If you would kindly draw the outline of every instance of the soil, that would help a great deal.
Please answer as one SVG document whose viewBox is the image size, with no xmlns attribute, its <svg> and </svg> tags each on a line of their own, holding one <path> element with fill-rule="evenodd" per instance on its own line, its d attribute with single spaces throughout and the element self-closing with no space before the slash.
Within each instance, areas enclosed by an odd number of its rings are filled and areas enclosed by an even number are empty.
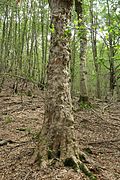
<svg viewBox="0 0 120 180">
<path fill-rule="evenodd" d="M 85 180 L 89 179 L 83 172 L 77 173 L 73 169 L 65 167 L 50 167 L 42 169 L 36 164 L 38 163 L 31 164 L 31 159 L 34 152 L 37 146 L 37 135 L 41 129 L 44 117 L 44 92 L 30 84 L 25 85 L 25 83 L 22 85 L 18 85 L 18 91 L 16 95 L 14 92 L 13 80 L 12 79 L 4 83 L 4 85 L 0 93 L 0 180 Z M 98 180 L 120 180 L 120 102 L 110 102 L 94 101 L 92 103 L 92 107 L 77 108 L 74 112 L 75 122 L 76 135 L 80 150 L 85 153 L 90 160 L 89 162 L 85 162 L 91 170 L 93 174 L 95 174 Z"/>
</svg>

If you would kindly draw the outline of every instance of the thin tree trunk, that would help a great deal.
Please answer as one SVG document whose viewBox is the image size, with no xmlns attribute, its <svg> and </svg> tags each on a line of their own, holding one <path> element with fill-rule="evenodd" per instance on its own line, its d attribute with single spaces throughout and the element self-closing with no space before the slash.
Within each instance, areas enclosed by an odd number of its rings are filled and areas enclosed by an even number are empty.
<svg viewBox="0 0 120 180">
<path fill-rule="evenodd" d="M 5 13 L 3 23 L 2 35 L 1 44 L 0 49 L 1 47 L 0 52 L 0 60 L 1 58 L 0 65 L 0 73 L 4 71 L 5 71 L 5 67 L 4 56 L 3 57 L 4 53 L 5 40 L 6 32 L 6 21 L 8 14 L 8 5 L 6 5 Z"/>
<path fill-rule="evenodd" d="M 6 73 L 8 66 L 8 55 L 7 57 L 8 53 L 8 41 L 7 43 L 8 38 L 8 34 L 9 20 L 9 11 L 8 6 L 6 6 L 7 10 L 6 17 L 6 22 L 5 29 L 6 27 L 5 32 L 5 36 L 4 49 L 4 57 L 3 58 L 5 63 L 4 66 L 5 69 L 4 70 Z"/>
<path fill-rule="evenodd" d="M 14 55 L 15 67 L 15 75 L 19 74 L 18 73 L 18 58 L 17 60 L 18 56 L 18 51 L 17 42 L 17 38 L 18 40 L 17 35 L 18 26 L 17 21 L 17 7 L 15 7 L 15 22 L 14 35 L 14 53 L 15 57 Z"/>
<path fill-rule="evenodd" d="M 42 59 L 41 74 L 41 84 L 44 85 L 45 73 L 44 75 L 45 70 L 44 72 L 45 66 L 45 46 L 44 31 L 44 13 L 43 0 L 39 3 L 41 3 L 41 34 L 42 38 L 41 36 L 42 42 Z"/>
<path fill-rule="evenodd" d="M 79 32 L 80 36 L 80 95 L 79 102 L 83 102 L 84 103 L 88 102 L 88 94 L 87 85 L 87 81 L 86 74 L 87 76 L 86 67 L 86 59 L 87 43 L 87 35 L 86 28 L 84 23 L 84 19 L 83 4 L 83 0 L 77 1 L 79 0 L 75 0 L 75 8 L 77 13 L 78 19 Z"/>
<path fill-rule="evenodd" d="M 115 83 L 116 79 L 115 81 L 115 74 L 114 59 L 115 53 L 114 49 L 113 40 L 112 34 L 109 30 L 108 32 L 109 40 L 109 57 L 110 71 L 110 93 L 112 97 L 114 93 Z M 107 0 L 107 4 L 108 18 L 108 27 L 112 26 L 111 25 L 111 20 L 110 11 L 109 4 L 108 0 Z"/>
<path fill-rule="evenodd" d="M 101 94 L 100 81 L 100 73 L 98 61 L 97 52 L 97 43 L 96 36 L 97 34 L 96 29 L 96 25 L 97 23 L 96 20 L 97 22 L 96 18 L 98 17 L 94 17 L 93 10 L 93 0 L 91 0 L 90 3 L 90 9 L 91 25 L 91 38 L 92 48 L 93 60 L 95 68 L 96 76 L 96 92 L 97 98 L 101 99 L 99 98 L 101 98 Z"/>
<path fill-rule="evenodd" d="M 44 54 L 45 52 L 44 61 L 45 61 L 44 64 L 44 83 L 46 83 L 47 77 L 47 64 L 48 58 L 47 60 L 48 48 L 48 35 L 49 31 L 48 33 L 49 27 L 49 10 L 48 10 L 47 14 L 48 12 L 47 17 L 46 31 L 45 38 L 46 36 L 45 41 L 45 49 Z"/>
<path fill-rule="evenodd" d="M 74 33 L 72 43 L 72 54 L 70 66 L 71 72 L 71 95 L 75 94 L 74 93 L 74 85 L 75 71 L 75 64 L 76 50 L 76 37 L 75 39 L 76 34 L 76 30 L 74 30 Z"/>
</svg>

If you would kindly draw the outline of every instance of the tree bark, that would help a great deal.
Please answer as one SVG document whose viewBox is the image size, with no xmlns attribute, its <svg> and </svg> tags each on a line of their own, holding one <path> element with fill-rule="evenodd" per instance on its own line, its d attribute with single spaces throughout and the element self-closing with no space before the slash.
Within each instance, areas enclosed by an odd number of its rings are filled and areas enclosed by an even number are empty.
<svg viewBox="0 0 120 180">
<path fill-rule="evenodd" d="M 48 88 L 46 94 L 45 118 L 42 130 L 41 131 L 40 136 L 39 151 L 38 156 L 41 163 L 46 162 L 50 160 L 54 160 L 59 159 L 66 165 L 74 166 L 74 168 L 79 168 L 78 163 L 77 164 L 79 158 L 75 138 L 74 123 L 74 119 L 72 113 L 72 107 L 70 90 L 69 79 L 69 69 L 70 53 L 69 46 L 70 34 L 66 33 L 70 22 L 71 14 L 72 1 L 68 0 L 49 0 L 49 3 L 51 10 L 52 27 L 54 32 L 52 32 L 50 51 L 48 69 Z"/>
</svg>

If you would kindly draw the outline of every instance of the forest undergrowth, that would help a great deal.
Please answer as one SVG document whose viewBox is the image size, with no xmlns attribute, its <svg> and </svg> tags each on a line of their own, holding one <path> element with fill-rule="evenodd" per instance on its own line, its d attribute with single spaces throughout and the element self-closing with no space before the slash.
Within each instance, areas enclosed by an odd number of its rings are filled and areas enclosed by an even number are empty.
<svg viewBox="0 0 120 180">
<path fill-rule="evenodd" d="M 5 82 L 0 93 L 0 180 L 67 180 L 85 180 L 89 179 L 85 174 L 81 172 L 79 173 L 75 172 L 72 169 L 60 166 L 56 167 L 49 167 L 45 169 L 41 169 L 37 164 L 31 164 L 31 159 L 37 145 L 37 135 L 40 130 L 41 129 L 44 117 L 44 91 L 42 91 L 36 87 L 29 83 L 23 86 L 20 82 L 18 85 L 17 93 L 15 93 L 14 85 L 14 80 L 10 80 Z M 90 160 L 89 162 L 85 162 L 89 167 L 98 180 L 120 180 L 120 102 L 105 102 L 98 100 L 94 100 L 91 107 L 81 107 L 74 108 L 74 112 L 76 135 L 80 150 L 84 152 L 88 156 Z M 94 164 L 96 168 L 92 168 L 90 161 Z M 77 97 L 74 101 L 74 105 L 77 101 Z"/>
</svg>

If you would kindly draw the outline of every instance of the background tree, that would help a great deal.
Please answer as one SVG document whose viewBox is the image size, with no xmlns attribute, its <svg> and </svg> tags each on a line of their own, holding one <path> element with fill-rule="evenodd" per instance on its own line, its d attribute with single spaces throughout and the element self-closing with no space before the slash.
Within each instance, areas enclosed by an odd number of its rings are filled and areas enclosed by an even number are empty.
<svg viewBox="0 0 120 180">
<path fill-rule="evenodd" d="M 79 0 L 75 0 L 75 9 L 77 14 L 78 22 L 79 33 L 80 41 L 80 95 L 79 102 L 83 102 L 84 103 L 88 102 L 88 93 L 87 88 L 86 73 L 87 75 L 86 68 L 86 60 L 87 44 L 87 33 L 85 25 L 84 13 L 83 6 L 84 8 L 83 0 L 77 1 Z"/>
<path fill-rule="evenodd" d="M 84 86 L 79 84 L 86 81 L 81 81 L 83 72 L 84 72 L 84 79 L 87 79 L 86 85 L 88 90 L 88 97 L 96 97 L 104 99 L 107 95 L 110 90 L 111 95 L 119 97 L 120 91 L 119 93 L 120 80 L 119 76 L 120 72 L 120 29 L 119 24 L 120 20 L 119 15 L 119 0 L 111 0 L 109 1 L 105 0 L 101 1 L 97 0 L 93 0 L 89 1 L 85 0 L 84 5 L 82 9 L 83 13 L 84 25 L 80 21 L 80 28 L 78 25 L 78 21 L 77 14 L 75 11 L 75 3 L 73 6 L 71 22 L 68 28 L 65 33 L 71 32 L 70 46 L 71 56 L 70 72 L 71 78 L 71 89 L 72 95 L 79 95 L 81 90 L 80 88 Z M 49 53 L 48 49 L 50 44 L 50 35 L 54 29 L 53 27 L 49 27 L 50 22 L 49 7 L 47 0 L 41 0 L 43 1 L 35 0 L 36 1 L 28 0 L 30 1 L 25 0 L 17 3 L 13 0 L 9 1 L 3 0 L 0 3 L 0 14 L 1 18 L 0 23 L 0 72 L 1 77 L 11 76 L 16 78 L 17 83 L 21 77 L 38 85 L 41 89 L 45 88 L 47 80 L 47 68 Z M 83 62 L 85 61 L 81 61 L 81 67 L 80 64 L 80 50 L 83 49 L 85 50 L 83 54 L 86 53 L 86 70 Z M 88 40 L 86 48 L 83 48 L 86 43 L 83 43 L 80 48 L 80 40 L 82 44 L 82 41 L 83 37 L 82 32 L 84 28 L 84 33 Z M 81 70 L 84 66 L 85 71 Z M 85 91 L 86 93 L 86 88 L 83 88 Z M 85 73 L 87 70 L 87 74 Z"/>
<path fill-rule="evenodd" d="M 97 8 L 96 4 L 94 5 L 93 6 L 94 1 L 96 3 L 95 1 L 91 0 L 90 1 L 90 18 L 91 28 L 90 26 L 91 30 L 90 28 L 91 34 L 91 40 L 92 48 L 93 60 L 95 68 L 96 76 L 96 94 L 97 98 L 101 98 L 101 94 L 100 81 L 100 66 L 98 57 L 97 53 L 98 55 L 97 49 Z M 94 12 L 95 10 L 96 12 Z"/>
</svg>

